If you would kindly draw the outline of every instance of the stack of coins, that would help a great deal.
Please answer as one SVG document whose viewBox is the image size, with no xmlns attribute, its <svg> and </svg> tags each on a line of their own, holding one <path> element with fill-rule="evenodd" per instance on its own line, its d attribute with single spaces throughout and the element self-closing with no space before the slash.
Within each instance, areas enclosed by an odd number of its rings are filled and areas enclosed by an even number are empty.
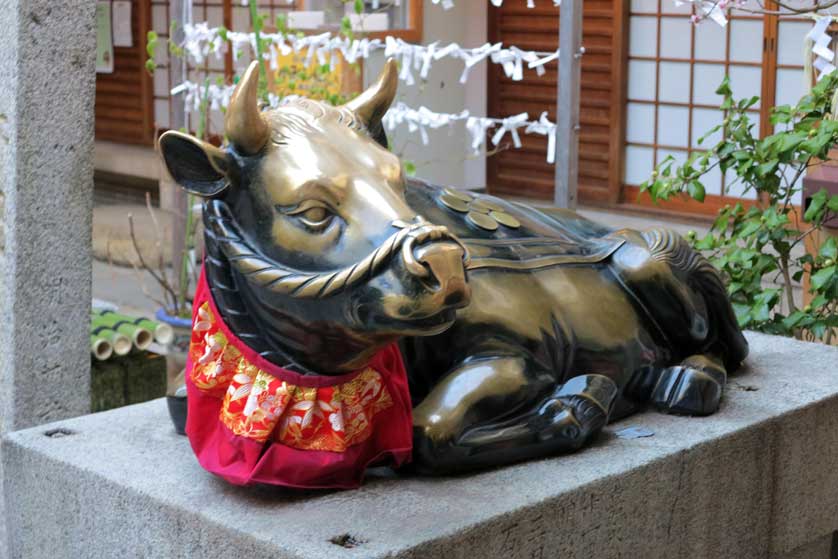
<svg viewBox="0 0 838 559">
<path fill-rule="evenodd" d="M 459 213 L 465 213 L 466 221 L 472 225 L 488 231 L 496 231 L 500 224 L 506 227 L 514 229 L 519 228 L 521 224 L 515 217 L 506 212 L 503 205 L 485 197 L 475 196 L 467 192 L 446 188 L 441 191 L 437 200 L 446 207 Z"/>
</svg>

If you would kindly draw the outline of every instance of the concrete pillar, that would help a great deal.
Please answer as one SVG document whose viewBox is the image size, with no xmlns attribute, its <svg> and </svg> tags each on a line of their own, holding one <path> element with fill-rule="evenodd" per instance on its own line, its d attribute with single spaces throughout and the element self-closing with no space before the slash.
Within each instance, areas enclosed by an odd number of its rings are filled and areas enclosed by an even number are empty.
<svg viewBox="0 0 838 559">
<path fill-rule="evenodd" d="M 0 0 L 0 203 L 2 226 L 0 245 L 0 309 L 0 434 L 89 412 L 89 312 L 91 297 L 91 239 L 95 71 L 95 0 Z"/>
</svg>

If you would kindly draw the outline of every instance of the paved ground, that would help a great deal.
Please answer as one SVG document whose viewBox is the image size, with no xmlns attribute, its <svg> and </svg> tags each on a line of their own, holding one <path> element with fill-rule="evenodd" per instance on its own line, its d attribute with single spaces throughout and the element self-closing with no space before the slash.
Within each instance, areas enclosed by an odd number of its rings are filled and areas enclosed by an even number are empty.
<svg viewBox="0 0 838 559">
<path fill-rule="evenodd" d="M 108 264 L 94 259 L 93 266 L 93 297 L 102 300 L 115 304 L 126 313 L 141 316 L 151 316 L 159 306 L 146 293 L 160 300 L 160 291 L 156 283 L 148 273 L 143 273 L 127 267 Z"/>
</svg>

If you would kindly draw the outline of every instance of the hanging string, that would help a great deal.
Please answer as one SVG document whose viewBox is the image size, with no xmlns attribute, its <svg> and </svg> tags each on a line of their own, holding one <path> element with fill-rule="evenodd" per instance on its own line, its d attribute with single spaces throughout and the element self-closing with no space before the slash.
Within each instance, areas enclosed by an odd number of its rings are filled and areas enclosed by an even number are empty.
<svg viewBox="0 0 838 559">
<path fill-rule="evenodd" d="M 332 69 L 337 61 L 335 56 L 338 52 L 350 65 L 360 59 L 367 59 L 373 52 L 383 50 L 386 57 L 396 58 L 400 63 L 400 79 L 409 85 L 415 83 L 414 73 L 418 73 L 420 80 L 427 79 L 433 63 L 443 58 L 451 58 L 463 60 L 464 68 L 460 78 L 461 83 L 466 83 L 471 69 L 479 63 L 488 60 L 501 66 L 506 76 L 515 81 L 522 81 L 524 67 L 535 71 L 540 76 L 546 72 L 545 65 L 559 58 L 559 51 L 526 51 L 514 46 L 505 48 L 502 43 L 487 43 L 479 47 L 463 47 L 456 43 L 442 44 L 436 42 L 426 45 L 408 43 L 399 38 L 389 36 L 384 40 L 373 38 L 351 39 L 327 32 L 315 35 L 303 35 L 276 33 L 261 33 L 260 37 L 274 47 L 266 49 L 264 55 L 272 69 L 278 69 L 280 56 L 305 53 L 307 66 L 315 60 L 321 65 L 327 65 Z M 245 48 L 252 53 L 256 52 L 255 34 L 229 31 L 202 23 L 184 25 L 184 40 L 181 46 L 196 65 L 202 65 L 209 56 L 213 55 L 220 60 L 228 48 L 232 48 L 233 58 L 236 62 Z"/>
<path fill-rule="evenodd" d="M 490 142 L 495 146 L 499 145 L 505 136 L 510 135 L 514 148 L 520 148 L 522 144 L 520 137 L 520 133 L 542 135 L 548 137 L 547 163 L 554 164 L 556 133 L 556 124 L 548 120 L 546 111 L 542 113 L 537 121 L 530 121 L 528 112 L 504 118 L 497 118 L 472 116 L 467 109 L 457 113 L 437 113 L 423 106 L 415 109 L 402 102 L 396 102 L 383 117 L 383 124 L 388 131 L 392 131 L 401 126 L 406 126 L 409 132 L 419 134 L 423 145 L 428 145 L 430 141 L 428 131 L 452 126 L 457 123 L 465 123 L 465 128 L 470 137 L 469 145 L 475 154 L 479 153 L 484 145 L 489 131 L 495 130 Z M 199 111 L 202 102 L 206 101 L 211 110 L 219 111 L 226 110 L 235 87 L 231 85 L 203 84 L 188 81 L 180 84 L 171 90 L 172 95 L 184 94 L 186 103 Z M 272 107 L 278 107 L 300 97 L 290 96 L 282 98 L 274 94 L 268 94 L 268 104 Z"/>
</svg>

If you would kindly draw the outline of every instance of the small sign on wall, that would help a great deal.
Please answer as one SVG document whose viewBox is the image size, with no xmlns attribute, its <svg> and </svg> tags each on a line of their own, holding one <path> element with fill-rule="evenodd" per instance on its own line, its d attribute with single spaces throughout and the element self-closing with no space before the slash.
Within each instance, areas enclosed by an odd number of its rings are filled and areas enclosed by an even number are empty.
<svg viewBox="0 0 838 559">
<path fill-rule="evenodd" d="M 96 5 L 96 36 L 97 40 L 96 57 L 96 73 L 113 73 L 114 69 L 114 56 L 112 31 L 111 4 L 110 0 L 105 1 L 98 1 Z"/>
<path fill-rule="evenodd" d="M 112 22 L 113 46 L 118 47 L 132 47 L 133 45 L 131 12 L 133 3 L 129 0 L 114 0 L 112 4 Z"/>
</svg>

